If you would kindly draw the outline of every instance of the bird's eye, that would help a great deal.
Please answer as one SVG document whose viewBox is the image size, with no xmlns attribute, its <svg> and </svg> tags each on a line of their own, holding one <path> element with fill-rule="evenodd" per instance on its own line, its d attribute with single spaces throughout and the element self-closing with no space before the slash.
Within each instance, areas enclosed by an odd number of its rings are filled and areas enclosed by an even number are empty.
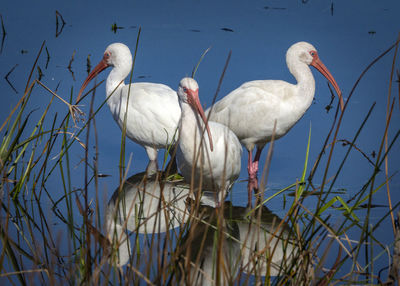
<svg viewBox="0 0 400 286">
<path fill-rule="evenodd" d="M 109 52 L 105 52 L 104 55 L 105 60 L 106 59 L 110 58 L 110 53 Z"/>
<path fill-rule="evenodd" d="M 186 94 L 188 91 L 189 90 L 185 87 L 183 87 L 183 90 Z"/>
<path fill-rule="evenodd" d="M 311 51 L 309 52 L 312 57 L 314 57 L 316 55 L 316 51 Z"/>
</svg>

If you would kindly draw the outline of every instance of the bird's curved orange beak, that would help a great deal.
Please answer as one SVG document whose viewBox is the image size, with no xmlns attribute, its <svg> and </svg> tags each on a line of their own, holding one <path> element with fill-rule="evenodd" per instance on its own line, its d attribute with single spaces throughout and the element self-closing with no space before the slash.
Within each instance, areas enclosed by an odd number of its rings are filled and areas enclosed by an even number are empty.
<svg viewBox="0 0 400 286">
<path fill-rule="evenodd" d="M 316 53 L 313 57 L 313 61 L 311 63 L 312 66 L 314 67 L 331 83 L 335 90 L 339 99 L 340 107 L 342 112 L 344 108 L 344 104 L 341 91 L 340 90 L 338 85 L 333 77 L 329 71 L 319 58 L 317 54 Z"/>
<path fill-rule="evenodd" d="M 200 102 L 199 99 L 199 95 L 198 97 L 199 90 L 192 90 L 188 89 L 187 96 L 188 94 L 188 102 L 198 113 L 201 117 L 204 123 L 208 134 L 210 146 L 211 151 L 213 151 L 213 143 L 212 138 L 207 119 L 204 112 Z"/>
<path fill-rule="evenodd" d="M 100 62 L 90 73 L 82 85 L 79 92 L 78 96 L 76 100 L 76 104 L 78 104 L 80 102 L 82 94 L 89 82 L 101 72 L 109 66 L 106 61 L 104 57 Z"/>
</svg>

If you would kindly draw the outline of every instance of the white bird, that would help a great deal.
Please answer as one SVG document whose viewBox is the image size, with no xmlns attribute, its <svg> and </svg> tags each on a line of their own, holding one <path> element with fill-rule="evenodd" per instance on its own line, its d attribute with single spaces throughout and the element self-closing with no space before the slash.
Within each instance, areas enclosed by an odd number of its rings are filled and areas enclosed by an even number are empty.
<svg viewBox="0 0 400 286">
<path fill-rule="evenodd" d="M 179 247 L 182 251 L 189 250 L 181 255 L 182 259 L 178 260 L 176 268 L 184 270 L 178 272 L 176 285 L 217 285 L 217 279 L 220 285 L 229 285 L 229 278 L 237 277 L 240 271 L 253 276 L 255 272 L 262 276 L 277 276 L 287 272 L 292 268 L 297 278 L 306 271 L 311 271 L 307 265 L 312 265 L 312 261 L 308 263 L 301 259 L 295 233 L 287 223 L 273 213 L 263 204 L 253 215 L 248 215 L 255 209 L 239 206 L 234 206 L 229 202 L 225 202 L 222 216 L 209 206 L 200 206 L 198 212 L 200 216 L 199 223 L 190 225 L 180 243 Z M 223 243 L 219 245 L 217 241 L 222 239 Z M 218 269 L 225 269 L 218 275 Z M 187 263 L 188 259 L 193 263 Z"/>
<path fill-rule="evenodd" d="M 222 209 L 216 211 L 213 207 L 201 205 L 196 210 L 196 219 L 199 223 L 190 223 L 185 232 L 177 247 L 180 251 L 180 256 L 173 268 L 178 270 L 175 277 L 176 281 L 172 281 L 172 285 L 194 285 L 198 286 L 223 285 L 230 285 L 239 283 L 232 283 L 238 276 L 242 270 L 242 249 L 240 233 L 236 221 L 228 219 L 233 215 L 226 206 L 232 205 L 227 201 Z"/>
<path fill-rule="evenodd" d="M 321 61 L 316 50 L 311 44 L 304 42 L 298 42 L 290 47 L 286 54 L 286 60 L 290 73 L 297 79 L 297 84 L 293 84 L 279 80 L 258 80 L 246 82 L 216 103 L 205 112 L 209 120 L 221 123 L 229 127 L 236 135 L 247 150 L 248 154 L 249 194 L 250 199 L 252 189 L 257 187 L 257 180 L 258 164 L 263 147 L 272 139 L 274 125 L 276 121 L 275 139 L 282 137 L 291 129 L 304 114 L 311 105 L 315 91 L 315 82 L 309 65 L 313 66 L 324 75 L 333 86 L 339 98 L 341 109 L 343 109 L 343 101 L 340 90 L 334 78 Z M 252 162 L 252 151 L 257 145 L 257 152 Z"/>
<path fill-rule="evenodd" d="M 253 212 L 251 208 L 239 206 L 228 206 L 225 210 L 225 219 L 233 221 L 237 224 L 237 228 L 239 232 L 239 238 L 241 246 L 241 262 L 243 272 L 250 274 L 256 271 L 262 276 L 270 275 L 271 276 L 276 276 L 283 273 L 289 269 L 296 269 L 295 273 L 298 275 L 308 268 L 301 261 L 295 234 L 289 225 L 265 206 L 261 204 L 261 209 L 257 210 L 252 216 L 248 214 Z"/>
<path fill-rule="evenodd" d="M 124 80 L 130 73 L 132 65 L 132 56 L 128 47 L 121 43 L 113 43 L 107 47 L 102 60 L 91 72 L 86 79 L 81 88 L 76 103 L 80 101 L 82 93 L 91 80 L 102 71 L 108 67 L 113 67 L 106 81 L 106 89 L 107 103 L 114 118 L 121 129 L 123 129 L 126 107 L 128 112 L 126 126 L 126 134 L 128 138 L 144 147 L 151 162 L 156 162 L 158 149 L 162 149 L 174 143 L 174 138 L 178 138 L 178 134 L 176 134 L 181 113 L 176 92 L 169 87 L 163 84 L 142 82 L 125 85 Z M 130 94 L 128 100 L 128 91 Z"/>
<path fill-rule="evenodd" d="M 211 204 L 216 201 L 218 205 L 221 200 L 225 197 L 227 191 L 238 177 L 240 172 L 242 148 L 238 139 L 230 129 L 219 123 L 207 121 L 199 100 L 199 87 L 197 83 L 194 79 L 186 77 L 182 79 L 179 85 L 178 92 L 179 101 L 182 113 L 179 127 L 180 133 L 179 142 L 177 152 L 177 163 L 180 170 L 186 181 L 193 182 L 196 188 L 201 183 L 205 196 L 202 197 L 203 202 Z M 204 132 L 204 127 L 208 132 Z"/>
<path fill-rule="evenodd" d="M 189 186 L 181 182 L 164 181 L 160 179 L 166 175 L 158 172 L 149 176 L 144 173 L 140 173 L 132 176 L 125 181 L 123 185 L 117 188 L 107 206 L 105 218 L 106 218 L 107 234 L 108 239 L 114 243 L 119 245 L 118 249 L 119 265 L 123 265 L 127 263 L 131 255 L 132 248 L 128 233 L 132 231 L 149 235 L 151 240 L 151 233 L 163 233 L 169 231 L 178 227 L 185 223 L 189 217 L 189 211 L 187 208 L 186 201 L 189 196 Z"/>
</svg>

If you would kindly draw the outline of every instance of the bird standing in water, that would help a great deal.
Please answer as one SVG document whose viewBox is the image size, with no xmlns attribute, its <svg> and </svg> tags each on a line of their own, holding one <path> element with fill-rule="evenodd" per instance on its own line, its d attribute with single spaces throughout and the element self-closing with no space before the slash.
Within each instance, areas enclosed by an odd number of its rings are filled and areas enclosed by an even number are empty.
<svg viewBox="0 0 400 286">
<path fill-rule="evenodd" d="M 257 175 L 260 156 L 264 146 L 273 138 L 277 139 L 285 135 L 300 119 L 310 106 L 313 100 L 315 91 L 315 81 L 309 66 L 313 66 L 324 75 L 334 88 L 339 98 L 340 106 L 342 110 L 344 105 L 340 89 L 332 75 L 319 58 L 317 51 L 311 44 L 304 42 L 298 42 L 290 47 L 286 54 L 286 61 L 290 72 L 297 81 L 297 85 L 280 80 L 258 80 L 246 82 L 205 111 L 210 121 L 218 122 L 227 126 L 235 133 L 248 152 L 248 165 L 249 185 L 248 189 L 250 200 L 252 190 L 258 188 Z M 258 147 L 253 161 L 252 154 L 254 147 Z M 274 132 L 275 123 L 276 127 Z"/>
<path fill-rule="evenodd" d="M 163 149 L 170 145 L 175 143 L 175 138 L 178 138 L 177 130 L 181 113 L 176 92 L 164 84 L 143 82 L 133 83 L 126 85 L 123 80 L 130 74 L 132 66 L 132 56 L 128 47 L 121 43 L 113 43 L 105 50 L 103 58 L 100 62 L 91 72 L 86 79 L 81 88 L 77 100 L 77 104 L 80 100 L 83 92 L 90 81 L 94 78 L 102 71 L 108 67 L 113 67 L 106 81 L 106 90 L 107 102 L 114 119 L 122 130 L 124 123 L 125 113 L 127 110 L 126 133 L 127 137 L 145 148 L 151 164 L 157 166 L 156 162 L 158 149 Z"/>
<path fill-rule="evenodd" d="M 180 136 L 177 152 L 177 161 L 178 167 L 187 182 L 193 182 L 195 188 L 202 184 L 202 190 L 204 194 L 202 198 L 203 202 L 210 204 L 216 201 L 217 206 L 225 197 L 227 191 L 238 177 L 240 172 L 242 148 L 238 139 L 234 133 L 226 126 L 215 122 L 207 122 L 205 115 L 199 100 L 199 87 L 197 83 L 194 79 L 186 77 L 182 79 L 179 85 L 178 92 L 179 101 L 182 113 L 181 121 L 179 127 Z M 209 197 L 210 201 L 206 201 Z"/>
</svg>

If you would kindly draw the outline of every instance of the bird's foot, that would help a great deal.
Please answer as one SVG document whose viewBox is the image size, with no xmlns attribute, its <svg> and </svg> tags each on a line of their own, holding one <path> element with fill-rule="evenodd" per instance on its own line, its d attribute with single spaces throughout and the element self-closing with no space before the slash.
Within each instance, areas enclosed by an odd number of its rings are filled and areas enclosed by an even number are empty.
<svg viewBox="0 0 400 286">
<path fill-rule="evenodd" d="M 258 161 L 254 161 L 254 162 L 249 163 L 248 168 L 248 174 L 250 179 L 252 179 L 257 178 L 258 168 Z"/>
</svg>

